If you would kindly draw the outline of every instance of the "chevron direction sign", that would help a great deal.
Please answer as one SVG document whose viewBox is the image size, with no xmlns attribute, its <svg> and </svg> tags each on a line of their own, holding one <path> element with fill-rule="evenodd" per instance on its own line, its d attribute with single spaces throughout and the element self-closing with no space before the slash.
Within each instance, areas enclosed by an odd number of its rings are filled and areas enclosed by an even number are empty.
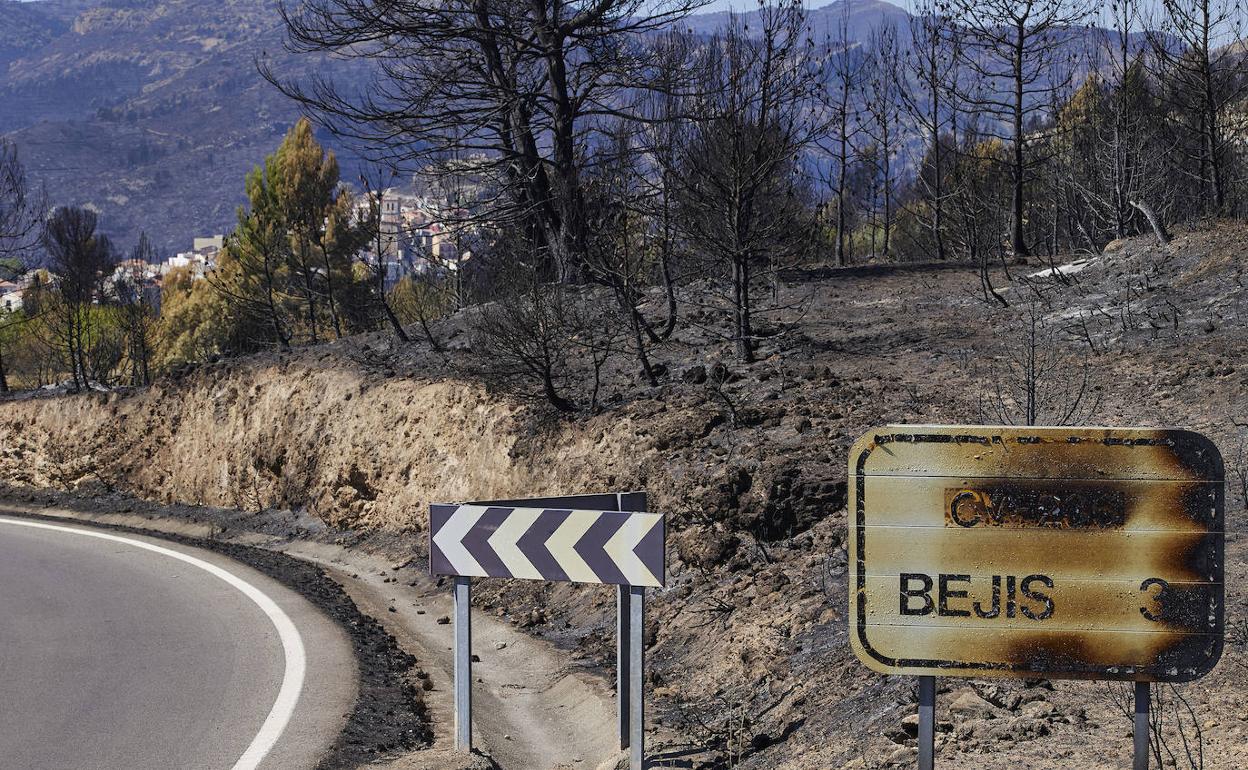
<svg viewBox="0 0 1248 770">
<path fill-rule="evenodd" d="M 663 515 L 654 513 L 534 508 L 473 505 L 433 504 L 430 509 L 430 566 L 433 575 L 514 578 L 663 588 L 665 581 L 665 524 Z"/>
</svg>

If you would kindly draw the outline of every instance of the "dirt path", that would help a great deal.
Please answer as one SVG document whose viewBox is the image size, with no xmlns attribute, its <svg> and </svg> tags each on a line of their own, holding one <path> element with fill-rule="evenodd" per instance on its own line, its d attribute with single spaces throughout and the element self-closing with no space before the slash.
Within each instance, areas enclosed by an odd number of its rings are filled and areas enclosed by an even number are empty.
<svg viewBox="0 0 1248 770">
<path fill-rule="evenodd" d="M 620 754 L 616 749 L 614 698 L 610 684 L 573 663 L 573 656 L 483 613 L 473 613 L 473 650 L 481 659 L 474 666 L 474 744 L 505 770 L 544 770 L 613 767 Z M 363 613 L 379 620 L 419 662 L 434 687 L 426 694 L 435 733 L 434 747 L 379 766 L 400 770 L 436 770 L 488 766 L 479 759 L 474 762 L 453 753 L 451 626 L 437 621 L 451 614 L 449 590 L 437 588 L 429 575 L 336 545 L 234 530 L 224 539 L 214 524 L 125 513 L 93 513 L 6 502 L 6 508 L 48 516 L 140 528 L 180 535 L 231 541 L 278 551 L 318 564 L 337 580 Z"/>
<path fill-rule="evenodd" d="M 483 613 L 473 613 L 473 652 L 481 658 L 473 666 L 474 745 L 483 748 L 503 769 L 595 768 L 615 755 L 615 717 L 613 691 L 597 677 L 572 665 L 572 656 Z M 408 648 L 415 652 L 434 684 L 429 701 L 433 714 L 437 750 L 452 745 L 452 627 L 437 621 L 452 614 L 449 591 L 436 589 L 428 577 L 411 569 L 396 570 L 377 560 L 314 543 L 301 543 L 283 548 L 287 553 L 316 562 L 331 571 L 364 613 L 376 618 Z"/>
</svg>

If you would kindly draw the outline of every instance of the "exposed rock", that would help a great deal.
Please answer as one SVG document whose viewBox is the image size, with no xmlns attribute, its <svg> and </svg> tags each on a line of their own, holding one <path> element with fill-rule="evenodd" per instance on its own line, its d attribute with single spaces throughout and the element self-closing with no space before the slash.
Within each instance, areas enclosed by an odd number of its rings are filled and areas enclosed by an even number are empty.
<svg viewBox="0 0 1248 770">
<path fill-rule="evenodd" d="M 966 741 L 977 736 L 986 734 L 993 724 L 985 719 L 974 719 L 957 724 L 953 735 L 960 741 Z"/>
<path fill-rule="evenodd" d="M 885 758 L 885 764 L 891 766 L 907 765 L 912 763 L 917 755 L 917 749 L 913 747 L 899 747 Z"/>
<path fill-rule="evenodd" d="M 727 562 L 737 550 L 740 540 L 735 534 L 708 527 L 693 527 L 673 537 L 676 550 L 682 560 L 692 565 L 709 568 L 718 566 Z"/>
<path fill-rule="evenodd" d="M 966 690 L 951 703 L 949 709 L 950 713 L 967 717 L 983 719 L 994 719 L 997 715 L 996 709 L 991 703 L 970 690 Z"/>
<path fill-rule="evenodd" d="M 1038 719 L 1047 719 L 1056 715 L 1056 709 L 1052 703 L 1044 700 L 1037 700 L 1027 704 L 1020 709 L 1020 716 L 1027 718 Z"/>
</svg>

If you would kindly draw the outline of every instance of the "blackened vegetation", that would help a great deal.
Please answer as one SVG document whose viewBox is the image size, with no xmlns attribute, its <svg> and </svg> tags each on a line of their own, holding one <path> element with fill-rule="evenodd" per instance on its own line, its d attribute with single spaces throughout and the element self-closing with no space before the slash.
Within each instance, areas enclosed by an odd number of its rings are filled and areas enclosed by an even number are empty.
<svg viewBox="0 0 1248 770">
<path fill-rule="evenodd" d="M 1156 766 L 1200 770 L 1204 767 L 1204 747 L 1202 721 L 1181 690 L 1172 684 L 1155 684 L 1151 687 L 1149 755 Z M 1128 722 L 1134 721 L 1134 705 L 1130 685 L 1119 683 L 1108 683 L 1107 688 L 1110 704 Z"/>
<path fill-rule="evenodd" d="M 981 366 L 975 365 L 983 384 L 979 407 L 981 421 L 1012 425 L 1074 425 L 1094 422 L 1100 407 L 1102 385 L 1096 381 L 1091 360 L 1087 354 L 1075 355 L 1068 353 L 1048 318 L 1047 298 L 1040 294 L 1019 313 L 1007 316 L 1006 326 L 999 338 L 996 354 Z"/>
<path fill-rule="evenodd" d="M 340 585 L 325 574 L 319 567 L 287 555 L 254 547 L 165 533 L 157 533 L 143 528 L 92 523 L 92 527 L 162 539 L 219 553 L 250 566 L 297 592 L 340 625 L 349 638 L 359 667 L 359 694 L 346 724 L 328 753 L 318 766 L 319 770 L 357 767 L 397 753 L 428 746 L 433 739 L 424 697 L 413 681 L 426 676 L 417 666 L 417 659 L 400 648 L 396 640 L 374 619 L 362 613 Z M 7 515 L 46 521 L 64 522 L 59 518 L 7 511 Z"/>
<path fill-rule="evenodd" d="M 799 468 L 788 468 L 773 481 L 762 514 L 751 529 L 751 534 L 763 541 L 775 541 L 790 538 L 810 528 L 813 524 L 832 513 L 845 507 L 848 495 L 846 482 L 811 479 L 801 479 Z"/>
</svg>

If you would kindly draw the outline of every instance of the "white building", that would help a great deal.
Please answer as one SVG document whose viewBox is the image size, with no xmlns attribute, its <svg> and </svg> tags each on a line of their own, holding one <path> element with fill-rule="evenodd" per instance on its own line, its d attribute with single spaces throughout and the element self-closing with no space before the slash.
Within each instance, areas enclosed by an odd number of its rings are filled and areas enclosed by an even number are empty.
<svg viewBox="0 0 1248 770">
<path fill-rule="evenodd" d="M 208 237 L 197 237 L 193 239 L 193 251 L 199 253 L 214 252 L 218 252 L 224 248 L 224 235 L 215 235 Z"/>
<path fill-rule="evenodd" d="M 21 310 L 23 306 L 22 296 L 25 289 L 29 286 L 31 281 L 26 277 L 21 277 L 14 281 L 0 280 L 0 312 L 15 312 Z"/>
<path fill-rule="evenodd" d="M 16 290 L 0 293 L 0 312 L 15 312 L 21 310 L 22 306 L 22 292 Z"/>
<path fill-rule="evenodd" d="M 175 269 L 182 268 L 190 268 L 194 279 L 204 278 L 205 274 L 215 268 L 217 260 L 221 251 L 224 247 L 224 236 L 217 235 L 204 238 L 194 238 L 193 243 L 193 250 L 186 252 L 181 252 L 167 259 L 159 265 L 159 273 L 163 276 Z"/>
</svg>

